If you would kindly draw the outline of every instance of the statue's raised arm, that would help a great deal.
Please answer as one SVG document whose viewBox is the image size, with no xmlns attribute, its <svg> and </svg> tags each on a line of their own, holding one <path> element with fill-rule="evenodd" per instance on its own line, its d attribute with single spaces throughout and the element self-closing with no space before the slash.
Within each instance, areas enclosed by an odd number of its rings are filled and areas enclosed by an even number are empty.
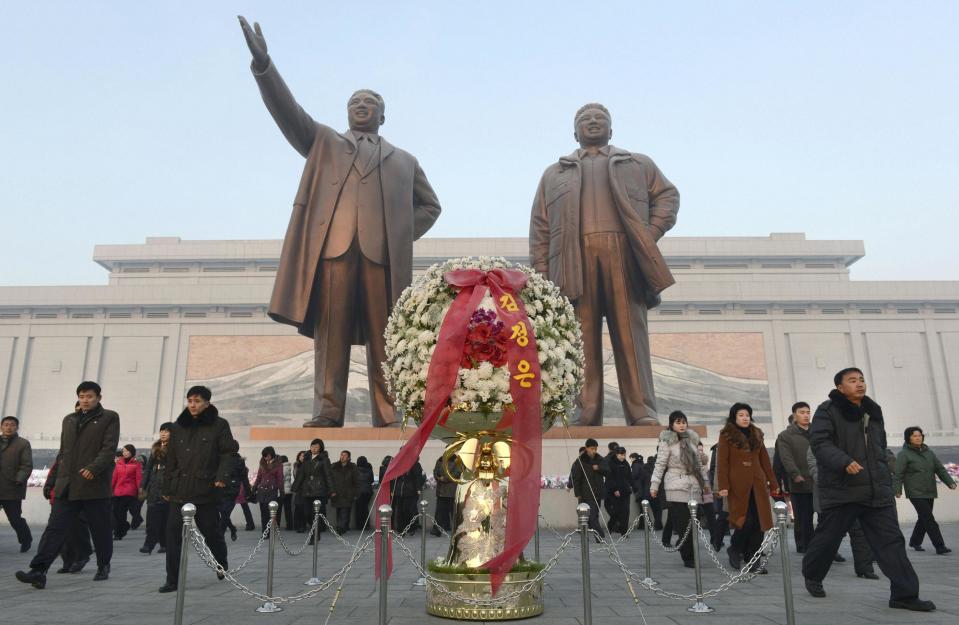
<svg viewBox="0 0 959 625">
<path fill-rule="evenodd" d="M 316 131 L 316 122 L 298 105 L 289 89 L 279 74 L 269 55 L 266 41 L 259 23 L 255 21 L 252 28 L 243 16 L 238 16 L 242 31 L 252 56 L 251 68 L 260 90 L 264 103 L 287 140 L 300 154 L 306 157 L 315 139 Z"/>
</svg>

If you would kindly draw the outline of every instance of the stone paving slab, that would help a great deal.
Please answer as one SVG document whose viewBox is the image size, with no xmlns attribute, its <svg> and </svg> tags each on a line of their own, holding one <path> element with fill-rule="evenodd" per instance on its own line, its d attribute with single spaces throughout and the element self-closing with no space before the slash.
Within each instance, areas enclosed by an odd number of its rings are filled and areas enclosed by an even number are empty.
<svg viewBox="0 0 959 625">
<path fill-rule="evenodd" d="M 20 625 L 127 623 L 135 625 L 172 625 L 175 595 L 155 592 L 164 580 L 164 556 L 139 554 L 143 530 L 133 531 L 122 541 L 116 542 L 111 577 L 107 582 L 93 582 L 94 564 L 78 575 L 49 574 L 47 588 L 39 592 L 14 580 L 13 572 L 26 568 L 31 554 L 19 554 L 14 535 L 7 526 L 0 528 L 0 613 L 2 622 Z M 716 611 L 711 614 L 688 614 L 688 603 L 662 598 L 637 587 L 638 609 L 619 569 L 596 544 L 590 544 L 593 622 L 597 625 L 786 625 L 779 552 L 770 563 L 770 573 L 706 600 Z M 959 622 L 959 555 L 937 556 L 930 546 L 925 553 L 909 552 L 920 577 L 923 597 L 935 601 L 940 610 L 927 615 L 888 609 L 888 580 L 870 581 L 855 577 L 847 543 L 841 549 L 850 562 L 834 565 L 825 583 L 827 599 L 813 599 L 803 588 L 798 554 L 790 553 L 798 625 L 835 625 L 892 624 L 953 625 Z M 215 578 L 191 551 L 184 623 L 208 625 L 266 625 L 325 624 L 335 590 L 330 590 L 313 599 L 286 606 L 282 613 L 258 614 L 254 610 L 260 603 Z M 545 584 L 546 614 L 526 622 L 538 625 L 584 625 L 579 544 L 576 540 L 552 570 Z M 373 558 L 369 553 L 353 567 L 329 619 L 329 625 L 370 625 L 378 623 L 378 589 L 372 576 Z M 418 576 L 400 549 L 394 551 L 396 569 L 389 587 L 390 625 L 431 625 L 452 622 L 425 614 L 425 590 L 411 585 Z M 302 584 L 311 574 L 311 550 L 293 559 L 278 548 L 274 592 L 287 597 L 310 589 Z M 693 571 L 683 568 L 678 554 L 665 553 L 653 542 L 653 575 L 666 590 L 682 593 L 694 592 Z M 320 578 L 332 575 L 349 558 L 350 550 L 326 535 L 320 543 Z M 643 534 L 637 533 L 618 547 L 623 560 L 635 571 L 643 571 Z M 261 592 L 265 591 L 266 550 L 238 575 L 243 583 Z M 240 563 L 253 548 L 259 533 L 241 531 L 238 541 L 228 543 L 233 564 Z M 702 572 L 705 589 L 718 587 L 726 579 L 710 560 Z M 547 559 L 559 547 L 559 539 L 545 529 L 542 533 L 542 555 Z M 942 525 L 948 545 L 959 546 L 959 522 Z M 445 552 L 445 540 L 428 537 L 428 557 Z M 304 535 L 289 533 L 286 539 L 294 548 L 303 543 Z M 420 537 L 414 536 L 408 544 L 418 553 Z M 35 541 L 43 529 L 34 527 Z"/>
</svg>

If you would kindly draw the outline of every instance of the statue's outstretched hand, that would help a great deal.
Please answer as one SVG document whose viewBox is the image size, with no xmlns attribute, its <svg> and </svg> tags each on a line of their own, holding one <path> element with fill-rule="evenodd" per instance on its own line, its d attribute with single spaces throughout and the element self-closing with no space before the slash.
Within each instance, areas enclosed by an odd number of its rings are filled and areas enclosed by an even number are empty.
<svg viewBox="0 0 959 625">
<path fill-rule="evenodd" d="M 267 45 L 260 26 L 258 22 L 254 22 L 252 29 L 244 16 L 238 16 L 239 21 L 245 38 L 253 59 L 254 67 L 257 71 L 261 71 L 265 70 L 269 62 L 269 58 Z"/>
</svg>

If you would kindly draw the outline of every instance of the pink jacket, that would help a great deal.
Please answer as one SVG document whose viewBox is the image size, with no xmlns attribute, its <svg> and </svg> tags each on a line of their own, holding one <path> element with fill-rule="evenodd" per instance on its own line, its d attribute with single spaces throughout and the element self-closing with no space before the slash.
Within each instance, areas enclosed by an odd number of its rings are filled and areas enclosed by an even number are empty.
<svg viewBox="0 0 959 625">
<path fill-rule="evenodd" d="M 115 464 L 112 479 L 112 488 L 114 496 L 137 496 L 142 479 L 142 466 L 135 458 L 128 461 L 122 461 Z"/>
</svg>

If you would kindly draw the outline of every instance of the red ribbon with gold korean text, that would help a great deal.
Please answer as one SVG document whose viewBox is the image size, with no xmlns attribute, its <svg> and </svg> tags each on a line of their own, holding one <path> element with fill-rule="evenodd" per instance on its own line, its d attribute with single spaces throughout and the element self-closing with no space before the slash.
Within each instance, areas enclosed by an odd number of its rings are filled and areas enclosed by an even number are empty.
<svg viewBox="0 0 959 625">
<path fill-rule="evenodd" d="M 443 320 L 428 371 L 422 420 L 418 428 L 389 464 L 376 499 L 376 508 L 388 502 L 390 497 L 389 484 L 413 466 L 445 409 L 456 383 L 470 319 L 488 290 L 496 303 L 497 317 L 510 328 L 511 337 L 507 345 L 507 364 L 510 375 L 510 391 L 515 411 L 512 417 L 512 447 L 504 551 L 483 565 L 491 571 L 491 588 L 494 595 L 535 532 L 539 507 L 542 439 L 541 420 L 541 376 L 534 332 L 519 294 L 529 278 L 522 271 L 509 269 L 494 269 L 488 272 L 477 269 L 463 269 L 447 272 L 444 277 L 447 283 L 460 290 Z M 377 543 L 375 572 L 379 575 L 381 554 Z M 392 571 L 392 550 L 387 553 L 388 571 Z"/>
</svg>

